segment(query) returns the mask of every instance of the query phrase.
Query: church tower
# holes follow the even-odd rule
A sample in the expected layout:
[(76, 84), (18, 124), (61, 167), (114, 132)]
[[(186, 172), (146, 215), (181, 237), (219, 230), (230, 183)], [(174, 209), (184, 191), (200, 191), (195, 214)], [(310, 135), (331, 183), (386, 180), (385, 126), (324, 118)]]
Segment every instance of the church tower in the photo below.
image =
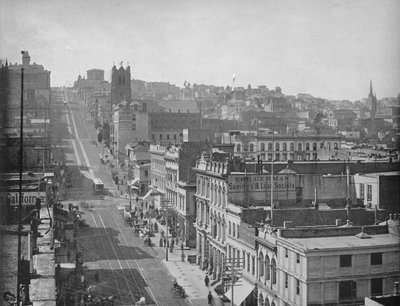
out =
[(370, 115), (371, 120), (375, 119), (376, 112), (377, 108), (377, 102), (376, 93), (374, 96), (372, 86), (372, 79), (370, 82), (370, 88), (369, 99), (371, 104)]
[(130, 103), (131, 99), (131, 80), (130, 65), (124, 68), (121, 62), (121, 66), (118, 70), (115, 65), (112, 67), (111, 82), (111, 103), (113, 107), (119, 103), (124, 100)]

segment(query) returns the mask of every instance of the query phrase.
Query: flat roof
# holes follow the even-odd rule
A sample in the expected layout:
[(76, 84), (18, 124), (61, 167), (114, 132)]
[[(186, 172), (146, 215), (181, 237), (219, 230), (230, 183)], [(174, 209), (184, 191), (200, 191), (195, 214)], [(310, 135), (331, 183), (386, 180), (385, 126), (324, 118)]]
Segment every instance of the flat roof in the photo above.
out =
[(340, 236), (328, 237), (294, 238), (286, 238), (278, 237), (278, 240), (282, 241), (286, 241), (296, 245), (306, 251), (311, 251), (340, 250), (358, 248), (374, 248), (396, 246), (400, 246), (400, 237), (389, 233), (388, 234), (368, 235), (372, 238), (361, 239), (356, 236)]

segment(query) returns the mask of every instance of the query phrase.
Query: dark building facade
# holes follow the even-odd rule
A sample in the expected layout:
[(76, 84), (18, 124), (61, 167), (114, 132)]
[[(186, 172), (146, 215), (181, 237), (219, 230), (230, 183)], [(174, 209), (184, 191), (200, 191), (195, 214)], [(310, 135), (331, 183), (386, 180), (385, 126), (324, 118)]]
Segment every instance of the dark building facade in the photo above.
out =
[(118, 70), (115, 65), (112, 67), (111, 84), (111, 101), (112, 107), (116, 105), (124, 100), (130, 103), (131, 99), (131, 77), (130, 66), (127, 66), (125, 69), (122, 65)]

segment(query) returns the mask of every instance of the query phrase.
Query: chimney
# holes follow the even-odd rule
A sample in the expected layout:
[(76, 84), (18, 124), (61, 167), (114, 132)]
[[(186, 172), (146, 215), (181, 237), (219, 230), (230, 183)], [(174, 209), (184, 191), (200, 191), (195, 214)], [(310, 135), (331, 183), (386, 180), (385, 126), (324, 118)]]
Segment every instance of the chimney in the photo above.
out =
[(24, 51), (20, 52), (22, 53), (22, 62), (23, 66), (27, 66), (30, 65), (30, 57), (28, 51)]
[(341, 226), (342, 224), (342, 220), (340, 219), (336, 219), (335, 222), (336, 226)]
[(346, 225), (349, 226), (353, 226), (353, 222), (349, 220), (348, 219)]

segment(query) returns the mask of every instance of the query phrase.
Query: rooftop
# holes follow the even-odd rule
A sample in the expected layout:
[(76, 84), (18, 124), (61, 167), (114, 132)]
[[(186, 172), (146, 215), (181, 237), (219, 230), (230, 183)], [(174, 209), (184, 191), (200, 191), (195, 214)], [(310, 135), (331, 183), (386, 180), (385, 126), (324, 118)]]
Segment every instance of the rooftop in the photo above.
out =
[(368, 248), (377, 249), (381, 247), (400, 247), (400, 238), (397, 236), (388, 233), (386, 234), (370, 235), (371, 238), (367, 239), (361, 239), (356, 236), (344, 236), (305, 238), (283, 238), (287, 241), (298, 246), (305, 251), (316, 251), (337, 250), (344, 251), (344, 249), (363, 248)]

